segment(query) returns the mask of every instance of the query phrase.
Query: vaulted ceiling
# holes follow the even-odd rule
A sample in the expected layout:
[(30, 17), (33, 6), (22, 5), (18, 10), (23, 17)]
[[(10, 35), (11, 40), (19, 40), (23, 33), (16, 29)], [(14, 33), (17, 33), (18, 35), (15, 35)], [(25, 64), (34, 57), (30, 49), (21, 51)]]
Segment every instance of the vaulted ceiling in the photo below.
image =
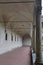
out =
[[(32, 26), (33, 20), (34, 6), (35, 0), (0, 0), (0, 22), (2, 22), (6, 21), (7, 25), (6, 23), (7, 28), (11, 28), (12, 26), (12, 30), (17, 32), (18, 33), (23, 36), (23, 35), (27, 34), (31, 35), (32, 31)], [(3, 19), (3, 17), (4, 17), (4, 18)]]

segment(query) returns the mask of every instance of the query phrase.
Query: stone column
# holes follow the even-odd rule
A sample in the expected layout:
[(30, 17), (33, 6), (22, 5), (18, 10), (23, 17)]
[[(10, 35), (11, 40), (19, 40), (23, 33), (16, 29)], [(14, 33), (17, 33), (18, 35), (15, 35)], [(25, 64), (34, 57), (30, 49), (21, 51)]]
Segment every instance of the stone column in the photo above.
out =
[(40, 34), (40, 16), (37, 15), (36, 20), (36, 60), (38, 63), (41, 62), (41, 40), (40, 37), (41, 39)]
[(41, 0), (36, 0), (36, 62), (37, 64), (41, 62), (41, 43), (40, 30), (40, 21), (41, 9)]
[(32, 44), (33, 48), (33, 52), (36, 52), (36, 25), (33, 25), (33, 46)]

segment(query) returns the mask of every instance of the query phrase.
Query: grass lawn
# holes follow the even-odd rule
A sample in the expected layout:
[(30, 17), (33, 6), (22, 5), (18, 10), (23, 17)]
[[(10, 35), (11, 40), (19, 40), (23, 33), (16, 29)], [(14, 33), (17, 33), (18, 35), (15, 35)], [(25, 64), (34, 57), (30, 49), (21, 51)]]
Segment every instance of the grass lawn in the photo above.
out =
[(43, 49), (43, 45), (41, 45), (41, 49)]

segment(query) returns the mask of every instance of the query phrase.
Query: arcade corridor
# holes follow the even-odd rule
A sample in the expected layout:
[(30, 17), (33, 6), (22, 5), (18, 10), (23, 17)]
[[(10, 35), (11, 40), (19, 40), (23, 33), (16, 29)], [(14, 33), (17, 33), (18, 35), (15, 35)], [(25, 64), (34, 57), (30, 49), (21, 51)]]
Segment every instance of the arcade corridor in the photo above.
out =
[[(41, 0), (0, 0), (0, 65), (33, 65), (33, 61), (35, 65), (36, 64), (37, 65), (43, 63), (43, 60), (41, 58), (41, 41), (40, 30), (41, 32), (40, 27), (41, 13)], [(35, 53), (35, 57), (34, 55)]]

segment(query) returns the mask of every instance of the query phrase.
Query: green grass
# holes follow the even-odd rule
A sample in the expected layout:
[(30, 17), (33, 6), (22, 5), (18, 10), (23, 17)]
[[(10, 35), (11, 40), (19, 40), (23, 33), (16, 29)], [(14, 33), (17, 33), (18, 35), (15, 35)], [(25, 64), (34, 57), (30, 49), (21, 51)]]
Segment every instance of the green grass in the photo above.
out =
[(41, 45), (41, 49), (43, 49), (43, 45)]

